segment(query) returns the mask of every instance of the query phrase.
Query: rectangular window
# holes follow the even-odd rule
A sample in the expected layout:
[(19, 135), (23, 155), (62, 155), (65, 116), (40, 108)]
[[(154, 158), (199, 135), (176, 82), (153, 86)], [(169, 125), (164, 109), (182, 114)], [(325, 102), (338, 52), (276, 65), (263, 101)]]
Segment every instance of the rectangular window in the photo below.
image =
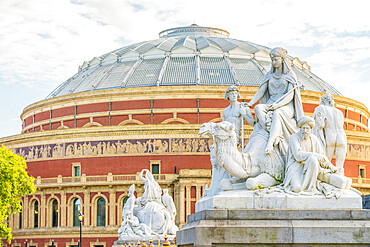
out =
[(359, 171), (359, 177), (361, 178), (365, 178), (365, 169), (364, 168), (360, 168)]
[(159, 160), (150, 160), (150, 170), (152, 174), (160, 174), (161, 172), (161, 161)]
[(159, 174), (159, 164), (152, 164), (152, 174)]
[(81, 163), (79, 162), (77, 163), (72, 163), (72, 176), (76, 178), (73, 179), (77, 182), (81, 181), (80, 180), (81, 172)]
[(80, 175), (80, 166), (75, 166), (74, 169), (74, 176), (79, 177)]

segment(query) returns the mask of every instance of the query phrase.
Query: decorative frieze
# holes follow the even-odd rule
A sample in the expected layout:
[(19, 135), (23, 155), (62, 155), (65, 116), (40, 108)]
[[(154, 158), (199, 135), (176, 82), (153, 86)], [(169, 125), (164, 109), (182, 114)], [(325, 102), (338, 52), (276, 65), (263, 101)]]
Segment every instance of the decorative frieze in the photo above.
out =
[(208, 138), (162, 138), (160, 139), (131, 139), (119, 140), (97, 141), (71, 142), (52, 144), (38, 145), (18, 148), (14, 148), (13, 151), (29, 161), (60, 158), (85, 157), (90, 157), (122, 155), (139, 155), (158, 154), (181, 153), (209, 153), (209, 148), (212, 143), (212, 140)]

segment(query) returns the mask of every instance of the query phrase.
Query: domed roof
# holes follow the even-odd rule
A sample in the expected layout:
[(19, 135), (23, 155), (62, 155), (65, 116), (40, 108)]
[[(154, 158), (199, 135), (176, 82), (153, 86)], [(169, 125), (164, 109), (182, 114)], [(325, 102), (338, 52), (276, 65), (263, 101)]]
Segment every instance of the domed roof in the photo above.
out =
[[(130, 87), (153, 86), (200, 85), (226, 85), (259, 86), (271, 66), (271, 60), (269, 54), (270, 48), (245, 41), (229, 38), (229, 33), (221, 29), (206, 27), (201, 27), (194, 24), (190, 26), (168, 29), (160, 32), (159, 39), (141, 42), (123, 47), (83, 63), (76, 74), (56, 88), (47, 98), (88, 91)], [(297, 58), (290, 57), (293, 69), (302, 85), (301, 89), (319, 92), (327, 92), (338, 95), (342, 95), (336, 89), (311, 72), (308, 65)]]

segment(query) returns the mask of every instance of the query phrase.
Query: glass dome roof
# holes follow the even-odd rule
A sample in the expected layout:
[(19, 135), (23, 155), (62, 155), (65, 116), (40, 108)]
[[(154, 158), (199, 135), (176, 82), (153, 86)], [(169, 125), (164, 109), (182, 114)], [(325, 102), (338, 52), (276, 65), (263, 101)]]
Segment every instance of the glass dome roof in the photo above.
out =
[[(269, 53), (271, 49), (254, 43), (229, 38), (229, 33), (221, 29), (206, 27), (201, 27), (194, 24), (190, 26), (168, 29), (161, 32), (158, 39), (128, 45), (83, 63), (77, 73), (56, 88), (47, 98), (51, 98), (74, 93), (117, 88), (149, 86), (203, 85), (226, 85), (259, 86), (265, 75), (270, 70), (271, 64)], [(336, 89), (312, 73), (307, 63), (303, 63), (297, 58), (290, 57), (293, 69), (302, 85), (301, 90), (324, 92), (341, 95)]]

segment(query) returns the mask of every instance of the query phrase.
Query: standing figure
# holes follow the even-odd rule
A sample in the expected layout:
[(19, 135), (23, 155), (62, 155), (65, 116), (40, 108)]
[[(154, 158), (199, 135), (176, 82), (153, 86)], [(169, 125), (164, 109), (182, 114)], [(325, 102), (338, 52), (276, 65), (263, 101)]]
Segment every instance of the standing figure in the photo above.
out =
[(240, 143), (240, 138), (244, 138), (239, 136), (243, 130), (244, 119), (252, 126), (254, 126), (254, 119), (251, 113), (251, 110), (242, 103), (238, 102), (237, 99), (240, 98), (240, 94), (238, 88), (235, 86), (231, 86), (229, 87), (228, 87), (225, 93), (225, 100), (229, 100), (230, 101), (230, 105), (226, 108), (223, 110), (222, 117), (223, 121), (227, 121), (235, 125), (235, 129), (237, 141), (237, 145), (241, 144)]
[(287, 149), (289, 137), (298, 130), (297, 125), (297, 120), (304, 116), (298, 81), (296, 75), (291, 69), (290, 62), (285, 49), (278, 47), (271, 50), (272, 68), (266, 75), (259, 89), (247, 105), (251, 107), (259, 101), (259, 104), (254, 107), (256, 120), (269, 134), (268, 141), (266, 145), (265, 151), (268, 155), (272, 153), (274, 146), (280, 145), (280, 149), (284, 155)]
[(125, 219), (126, 215), (130, 214), (133, 215), (134, 206), (135, 204), (136, 198), (134, 194), (135, 190), (135, 184), (132, 184), (129, 189), (128, 195), (129, 197), (124, 205), (122, 213), (122, 218)]
[[(328, 180), (332, 183), (336, 183), (337, 181), (346, 183), (346, 178), (339, 175), (328, 179), (324, 178), (329, 174), (337, 173), (337, 168), (331, 164), (325, 154), (320, 142), (316, 136), (310, 133), (315, 123), (313, 117), (305, 116), (299, 120), (298, 125), (300, 129), (299, 131), (290, 137), (286, 169), (285, 172), (285, 178), (283, 184), (285, 190), (300, 194), (309, 194), (307, 195), (321, 194), (322, 189), (319, 186), (319, 180)], [(323, 193), (330, 191), (327, 188)], [(326, 194), (327, 198), (330, 195)], [(341, 185), (336, 187), (342, 187)]]
[(172, 197), (168, 194), (168, 189), (163, 189), (162, 203), (170, 213), (171, 215), (171, 219), (173, 222), (174, 224), (175, 220), (176, 212), (176, 208)]
[(318, 107), (316, 107), (312, 117), (316, 120), (316, 125), (313, 132), (319, 139), (323, 147), (326, 152), (326, 156), (331, 160), (335, 153), (336, 162), (336, 166), (338, 169), (339, 174), (344, 175), (344, 169), (343, 167), (346, 155), (347, 149), (347, 140), (345, 132), (343, 128), (344, 123), (344, 119), (343, 114), (340, 110), (334, 107), (334, 97), (330, 94), (324, 94), (320, 99), (320, 103)]

